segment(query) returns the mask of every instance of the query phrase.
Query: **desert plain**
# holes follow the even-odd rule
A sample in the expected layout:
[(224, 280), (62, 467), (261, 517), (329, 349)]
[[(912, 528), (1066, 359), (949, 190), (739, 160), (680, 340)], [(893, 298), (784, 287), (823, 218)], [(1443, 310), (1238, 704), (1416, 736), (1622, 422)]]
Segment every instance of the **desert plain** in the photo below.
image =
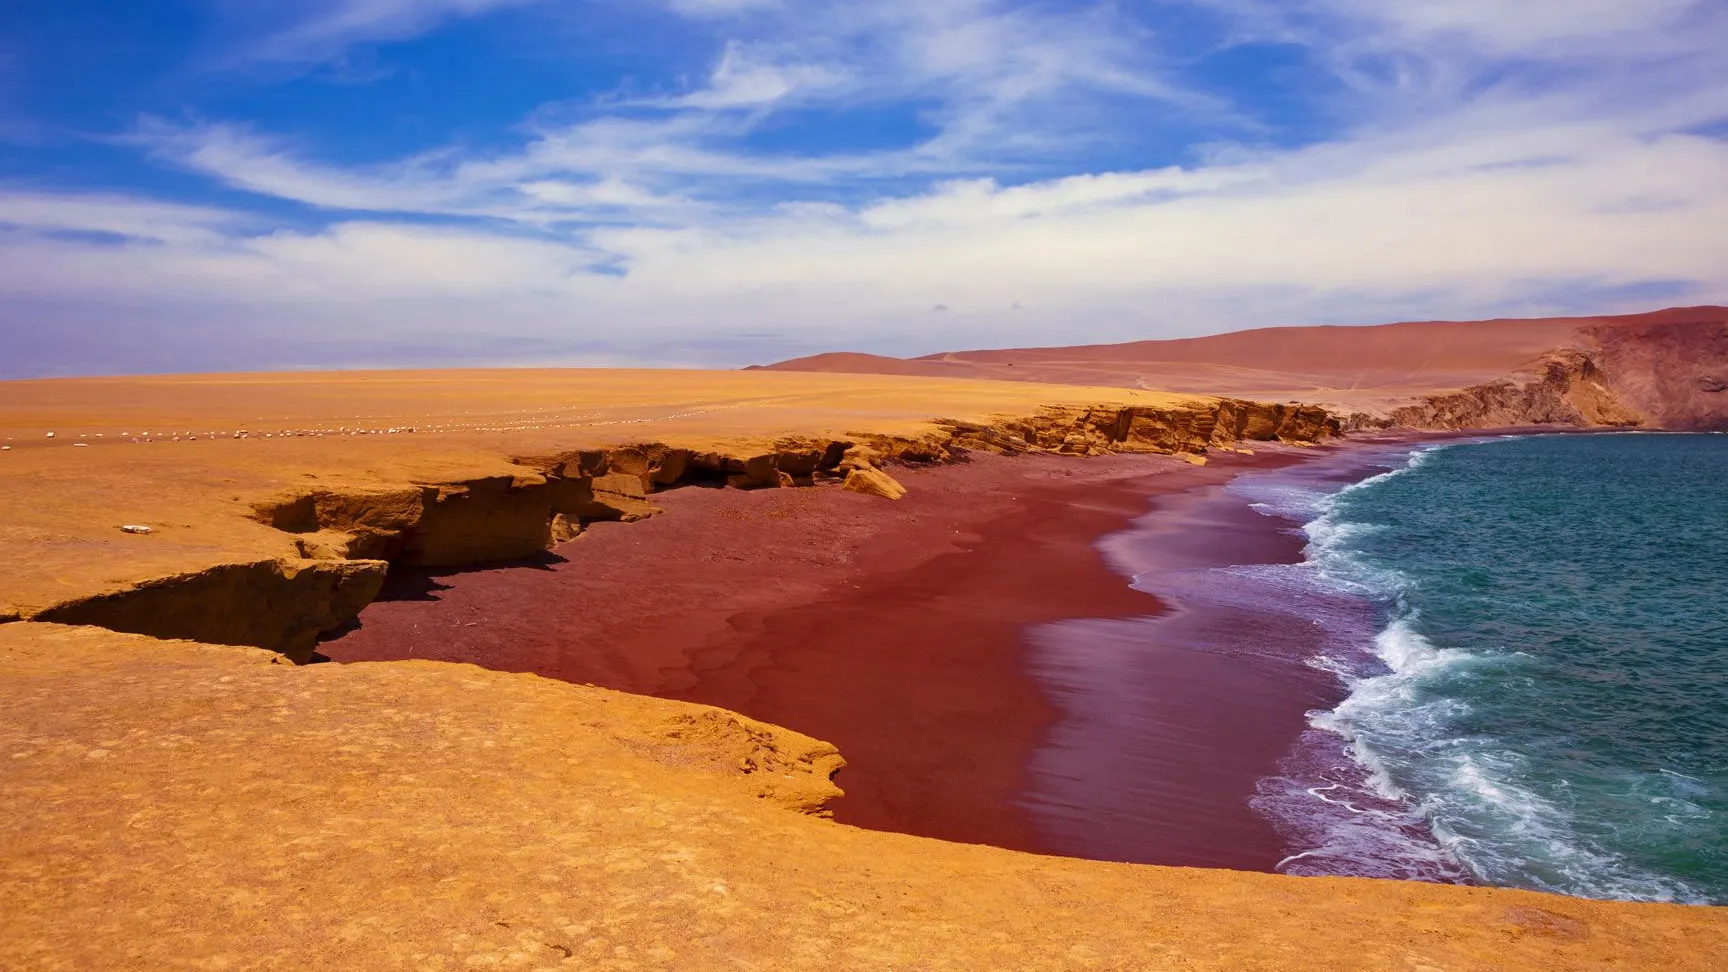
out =
[[(21, 969), (651, 969), (1711, 969), (1728, 948), (1728, 915), (1722, 909), (1588, 901), (1512, 890), (1125, 864), (1038, 854), (1011, 811), (970, 822), (965, 808), (1012, 801), (1014, 745), (1044, 703), (1017, 676), (1023, 607), (1048, 592), (1055, 613), (1133, 612), (1090, 544), (1157, 494), (1227, 477), (1233, 464), (1289, 460), (1348, 447), (1340, 417), (1312, 406), (1115, 387), (915, 376), (645, 371), (453, 371), (71, 379), (0, 383), (0, 718), (4, 813), (0, 815), (0, 966)], [(932, 745), (899, 765), (894, 734), (860, 732), (863, 815), (848, 821), (846, 750), (810, 727), (850, 732), (869, 722), (973, 741), (978, 753)], [(478, 570), (563, 571), (558, 603), (509, 601), (505, 586), (462, 588)], [(712, 669), (720, 697), (785, 713), (787, 726), (678, 697)], [(942, 577), (984, 578), (996, 566), (994, 601), (933, 607)], [(435, 581), (418, 593), (471, 612), (421, 627), (401, 578)], [(876, 599), (850, 602), (827, 656), (822, 611), (850, 584)], [(954, 634), (952, 658), (905, 650), (919, 624)], [(566, 632), (554, 655), (512, 647), (534, 629)], [(992, 704), (968, 707), (964, 665), (978, 666)], [(890, 712), (850, 703), (874, 691), (894, 701)], [(1016, 590), (1014, 563), (1047, 571)]]

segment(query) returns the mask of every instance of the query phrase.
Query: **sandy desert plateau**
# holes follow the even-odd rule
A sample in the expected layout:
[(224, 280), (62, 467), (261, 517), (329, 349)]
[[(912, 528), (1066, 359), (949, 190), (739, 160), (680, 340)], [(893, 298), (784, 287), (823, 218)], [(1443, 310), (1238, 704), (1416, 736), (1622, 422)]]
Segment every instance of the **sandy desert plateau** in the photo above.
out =
[[(929, 651), (1009, 654), (976, 669), (1013, 693), (1016, 605), (1035, 599), (989, 563), (1050, 564), (1040, 587), (1061, 603), (1062, 576), (1108, 577), (1089, 540), (1166, 494), (1255, 463), (1298, 462), (1369, 434), (1432, 435), (1405, 419), (1569, 349), (1572, 370), (1516, 378), (1572, 410), (1572, 425), (1688, 423), (1718, 415), (1707, 380), (1652, 392), (1647, 364), (1674, 352), (1667, 344), (1575, 346), (1573, 321), (1506, 329), (1468, 361), (1445, 358), (1455, 324), (1378, 332), (1392, 350), (1345, 365), (1324, 336), (1284, 345), (1226, 335), (1200, 360), (1035, 352), (938, 356), (889, 375), (785, 371), (478, 371), (273, 374), (48, 380), (0, 383), (0, 660), (6, 781), (0, 827), (0, 963), (9, 968), (1072, 969), (1707, 970), (1728, 948), (1722, 909), (1593, 901), (1487, 888), (1120, 864), (1023, 852), (1012, 819), (968, 816), (966, 795), (1013, 790), (987, 739), (1016, 740), (1024, 713), (958, 709), (963, 679), (924, 662)], [(677, 672), (739, 671), (738, 705), (773, 705), (771, 671), (816, 664), (823, 627), (786, 620), (839, 601), (845, 588), (868, 589), (833, 643), (800, 712), (860, 738), (866, 820), (847, 820), (847, 746), (678, 696)], [(921, 720), (925, 713), (978, 748), (919, 751), (920, 804), (896, 811), (894, 756), (915, 736), (858, 727)], [(439, 578), (482, 625), (487, 604), (509, 603), (511, 619), (462, 643), (461, 622), (394, 599), (387, 582), (404, 575)], [(516, 604), (497, 585), (460, 600), (469, 576), (560, 571), (560, 603)], [(997, 596), (959, 621), (915, 604), (960, 575)], [(1126, 587), (1059, 606), (1122, 613)], [(948, 633), (936, 648), (899, 649), (924, 624)], [(1537, 424), (1554, 414), (1491, 415), (1481, 425)], [(1721, 341), (1719, 321), (1682, 334), (1693, 343)], [(741, 637), (765, 654), (715, 653)], [(510, 639), (557, 648), (512, 653)]]

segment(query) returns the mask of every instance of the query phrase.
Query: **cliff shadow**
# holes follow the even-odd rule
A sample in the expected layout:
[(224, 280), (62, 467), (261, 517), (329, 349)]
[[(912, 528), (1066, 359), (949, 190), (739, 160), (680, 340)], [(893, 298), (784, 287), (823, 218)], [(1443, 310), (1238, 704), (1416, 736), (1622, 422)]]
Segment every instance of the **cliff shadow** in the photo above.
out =
[(568, 562), (566, 558), (552, 551), (544, 551), (525, 558), (461, 567), (428, 567), (392, 565), (375, 602), (422, 601), (434, 602), (441, 599), (440, 594), (452, 586), (443, 580), (455, 576), (483, 571), (528, 569), (546, 571)]
[[(441, 600), (441, 593), (453, 586), (444, 582), (446, 578), (479, 571), (524, 569), (549, 571), (569, 560), (551, 551), (544, 551), (530, 557), (463, 567), (432, 567), (392, 565), (386, 575), (379, 593), (371, 603), (388, 602), (436, 602)], [(322, 633), (317, 639), (320, 646), (336, 641), (364, 628), (363, 612)], [(316, 664), (332, 661), (329, 656), (314, 650), (303, 664)]]

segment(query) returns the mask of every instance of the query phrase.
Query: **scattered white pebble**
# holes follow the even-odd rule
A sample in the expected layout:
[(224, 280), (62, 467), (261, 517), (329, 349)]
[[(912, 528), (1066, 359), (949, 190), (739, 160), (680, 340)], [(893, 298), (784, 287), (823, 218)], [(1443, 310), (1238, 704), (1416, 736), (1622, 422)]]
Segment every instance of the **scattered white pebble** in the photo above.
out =
[(153, 528), (144, 525), (128, 524), (121, 527), (122, 531), (129, 534), (141, 534), (139, 535), (151, 534), (154, 532)]
[(89, 447), (89, 443), (79, 442), (73, 443), (74, 447)]
[(56, 433), (51, 431), (46, 433), (46, 438), (51, 439), (56, 437)]
[(12, 447), (9, 445), (0, 446), (0, 451), (11, 451)]

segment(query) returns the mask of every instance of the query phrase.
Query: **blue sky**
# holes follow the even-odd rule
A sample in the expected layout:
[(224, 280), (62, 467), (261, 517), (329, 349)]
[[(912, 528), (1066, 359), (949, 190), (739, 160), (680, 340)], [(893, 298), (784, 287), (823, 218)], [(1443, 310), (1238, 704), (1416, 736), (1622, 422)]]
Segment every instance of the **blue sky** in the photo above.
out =
[(875, 0), (13, 0), (0, 24), (0, 375), (441, 364), (741, 364), (840, 347), (905, 355), (957, 348), (1184, 336), (1250, 326), (1613, 311), (1728, 299), (1728, 7), (1719, 0), (1599, 0), (1514, 4), (1491, 0)]

